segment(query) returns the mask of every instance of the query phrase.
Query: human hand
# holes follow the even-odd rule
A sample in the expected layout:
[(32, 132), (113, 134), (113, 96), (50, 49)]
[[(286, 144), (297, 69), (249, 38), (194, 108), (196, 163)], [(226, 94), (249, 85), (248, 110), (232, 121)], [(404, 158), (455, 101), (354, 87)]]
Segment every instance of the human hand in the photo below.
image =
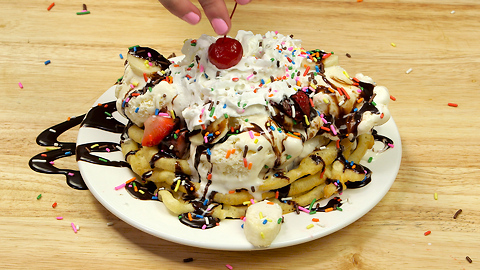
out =
[[(227, 8), (225, 4), (224, 0), (198, 0), (211, 24), (215, 32), (219, 35), (223, 35), (227, 34), (231, 26), (231, 22)], [(174, 15), (193, 25), (197, 24), (201, 18), (201, 11), (189, 0), (158, 0), (162, 5)], [(234, 0), (240, 5), (248, 4), (252, 0)]]

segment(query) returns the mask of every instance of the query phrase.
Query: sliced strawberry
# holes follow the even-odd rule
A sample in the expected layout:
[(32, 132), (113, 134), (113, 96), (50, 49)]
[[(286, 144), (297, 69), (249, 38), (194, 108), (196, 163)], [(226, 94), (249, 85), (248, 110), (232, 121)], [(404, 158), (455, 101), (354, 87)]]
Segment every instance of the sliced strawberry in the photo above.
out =
[(298, 91), (290, 97), (299, 107), (303, 113), (305, 115), (309, 116), (311, 108), (310, 99), (306, 93), (302, 91)]
[(145, 121), (144, 126), (145, 126), (144, 131), (144, 135), (142, 141), (142, 146), (146, 146), (149, 147), (157, 145), (168, 135), (171, 133), (174, 127), (174, 122), (173, 118), (160, 116), (152, 115)]

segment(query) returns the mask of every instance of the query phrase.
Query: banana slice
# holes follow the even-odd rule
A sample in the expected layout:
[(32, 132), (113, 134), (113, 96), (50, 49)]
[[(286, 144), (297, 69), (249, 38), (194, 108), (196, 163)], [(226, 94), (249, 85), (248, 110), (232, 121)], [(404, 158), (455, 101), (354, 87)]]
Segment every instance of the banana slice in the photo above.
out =
[(280, 231), (281, 227), (282, 209), (278, 204), (271, 202), (265, 200), (251, 205), (248, 208), (246, 214), (246, 219), (244, 225), (244, 232), (248, 241), (256, 247), (269, 247)]
[(160, 71), (169, 69), (171, 62), (161, 54), (155, 50), (148, 47), (135, 46), (130, 48), (127, 56), (127, 60), (130, 64), (134, 72), (139, 76), (143, 76), (143, 74), (150, 76)]
[(338, 66), (339, 65), (338, 56), (334, 54), (331, 54), (330, 56), (324, 59), (323, 60), (324, 67), (326, 68), (334, 66)]
[(144, 72), (148, 76), (150, 76), (155, 73), (162, 71), (161, 67), (156, 65), (154, 62), (150, 62), (149, 60), (141, 58), (141, 57), (133, 55), (129, 52), (127, 56), (127, 61), (129, 62), (131, 69), (132, 67), (133, 72), (139, 76), (143, 76)]

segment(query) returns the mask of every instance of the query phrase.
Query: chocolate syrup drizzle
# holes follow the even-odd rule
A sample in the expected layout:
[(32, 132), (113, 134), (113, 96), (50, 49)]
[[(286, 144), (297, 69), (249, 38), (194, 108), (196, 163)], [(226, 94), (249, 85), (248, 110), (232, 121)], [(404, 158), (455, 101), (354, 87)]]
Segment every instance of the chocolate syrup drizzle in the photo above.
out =
[(319, 203), (317, 203), (314, 209), (317, 212), (325, 212), (327, 209), (332, 208), (335, 210), (342, 205), (342, 201), (340, 197), (334, 197), (328, 201), (326, 205), (322, 206), (319, 205)]
[(184, 213), (179, 216), (180, 222), (191, 227), (195, 228), (199, 228), (208, 229), (217, 226), (220, 220), (211, 216), (213, 208), (220, 206), (217, 204), (205, 204), (198, 200), (191, 201), (194, 208), (194, 213)]
[(62, 174), (66, 176), (66, 181), (69, 186), (75, 189), (84, 190), (88, 189), (78, 170), (65, 169), (61, 169), (54, 166), (54, 161), (58, 159), (72, 156), (76, 154), (76, 144), (72, 142), (59, 142), (58, 137), (65, 132), (80, 124), (86, 114), (74, 117), (71, 117), (69, 120), (53, 126), (40, 133), (36, 140), (36, 143), (41, 146), (50, 147), (59, 147), (59, 149), (40, 153), (36, 155), (29, 160), (29, 165), (32, 170), (42, 173), (49, 174)]
[(66, 181), (69, 186), (75, 189), (84, 190), (88, 189), (79, 171), (71, 169), (61, 169), (54, 166), (54, 161), (65, 157), (76, 156), (76, 161), (80, 160), (100, 165), (120, 167), (129, 167), (129, 164), (123, 161), (111, 161), (107, 159), (100, 158), (92, 154), (98, 152), (110, 152), (119, 151), (120, 144), (109, 142), (96, 142), (79, 145), (73, 142), (59, 142), (58, 137), (62, 134), (78, 125), (99, 129), (114, 133), (122, 133), (125, 126), (116, 120), (112, 115), (116, 110), (115, 101), (113, 101), (93, 107), (87, 114), (69, 118), (70, 119), (45, 130), (37, 137), (36, 141), (38, 145), (48, 147), (58, 147), (58, 149), (40, 153), (30, 159), (29, 165), (32, 170), (42, 173), (51, 174), (62, 174), (66, 176)]
[(158, 198), (155, 194), (157, 187), (153, 182), (147, 182), (141, 183), (138, 181), (133, 181), (133, 182), (125, 186), (125, 189), (135, 198), (142, 200), (158, 200)]
[(129, 54), (136, 57), (141, 58), (148, 61), (153, 63), (157, 66), (159, 66), (164, 70), (168, 70), (171, 63), (170, 61), (157, 51), (148, 47), (135, 46), (130, 48), (129, 49)]

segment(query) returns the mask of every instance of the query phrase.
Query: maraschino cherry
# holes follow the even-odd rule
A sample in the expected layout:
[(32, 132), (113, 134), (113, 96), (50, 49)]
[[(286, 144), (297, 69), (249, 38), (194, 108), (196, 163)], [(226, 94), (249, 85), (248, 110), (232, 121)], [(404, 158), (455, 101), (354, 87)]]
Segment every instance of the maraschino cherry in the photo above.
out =
[[(241, 44), (238, 40), (230, 38), (225, 36), (216, 40), (216, 42), (211, 44), (208, 50), (208, 54), (210, 62), (220, 69), (227, 69), (234, 66), (239, 63), (243, 56), (243, 48)], [(235, 2), (234, 8), (230, 16), (230, 20), (232, 18), (237, 6), (237, 2)]]
[(239, 63), (242, 58), (243, 54), (243, 48), (241, 44), (238, 40), (232, 38), (226, 37), (220, 37), (215, 43), (211, 44), (208, 50), (208, 54), (210, 62), (220, 69), (227, 69), (234, 66)]

